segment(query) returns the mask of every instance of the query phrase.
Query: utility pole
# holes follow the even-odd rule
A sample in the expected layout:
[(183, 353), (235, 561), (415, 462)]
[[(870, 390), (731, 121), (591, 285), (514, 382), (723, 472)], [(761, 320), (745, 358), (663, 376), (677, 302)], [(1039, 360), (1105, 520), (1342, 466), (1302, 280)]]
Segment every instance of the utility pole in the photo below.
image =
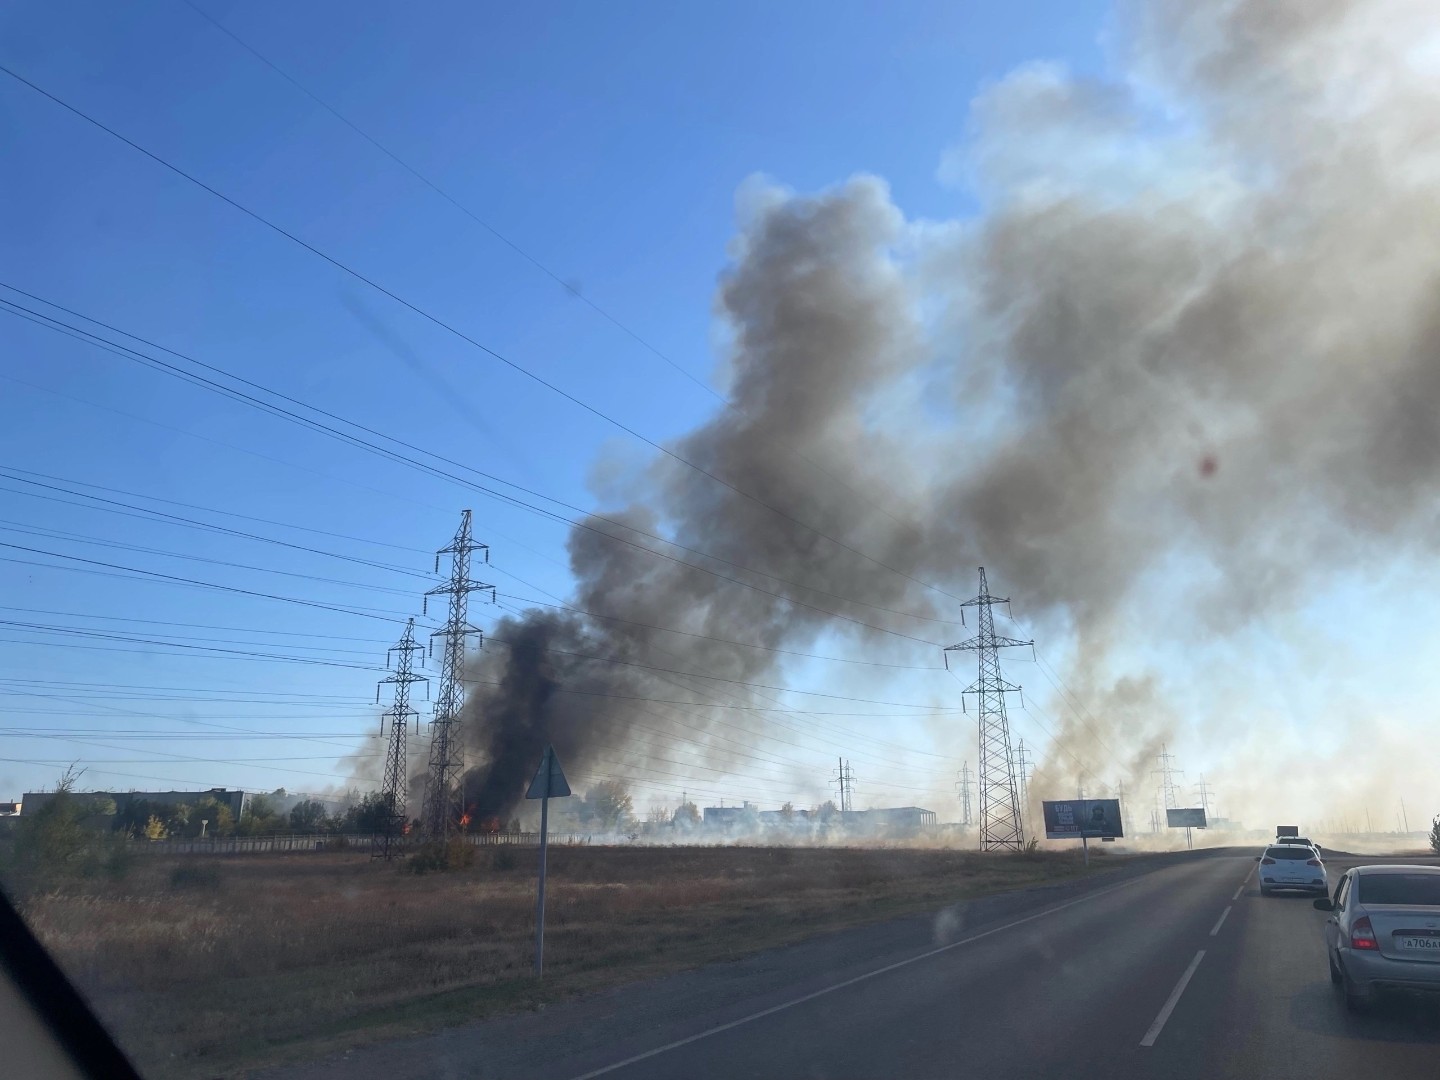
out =
[(1028, 813), (1030, 806), (1028, 795), (1028, 785), (1031, 761), (1030, 754), (1022, 738), (1018, 742), (1015, 755), (1019, 773), (1020, 803), (1023, 812)]
[(376, 702), (380, 700), (381, 687), (387, 684), (394, 686), (392, 706), (381, 718), (381, 735), (385, 735), (388, 721), (389, 733), (381, 791), (386, 817), (380, 836), (372, 841), (372, 857), (391, 858), (403, 840), (408, 819), (407, 802), (408, 776), (407, 739), (411, 718), (415, 721), (418, 735), (419, 713), (408, 704), (410, 684), (429, 680), (413, 671), (414, 656), (425, 649), (414, 640), (414, 619), (410, 617), (399, 642), (387, 652), (387, 667), (393, 672), (377, 684)]
[(461, 524), (450, 544), (436, 552), (436, 573), (443, 555), (451, 555), (451, 573), (448, 582), (425, 593), (428, 607), (428, 597), (440, 595), (448, 597), (448, 616), (444, 628), (431, 636), (431, 644), (437, 636), (443, 637), (440, 690), (434, 707), (422, 824), (427, 837), (443, 840), (460, 825), (464, 810), (460, 782), (464, 769), (463, 710), (465, 696), (464, 669), (467, 637), (484, 637), (467, 619), (468, 594), (487, 591), (493, 603), (495, 587), (470, 579), (471, 555), (478, 551), (488, 563), (488, 546), (471, 539), (471, 510), (462, 511)]
[(1209, 800), (1214, 791), (1206, 783), (1203, 772), (1195, 789), (1202, 807), (1206, 812), (1208, 819), (1210, 804)]
[(1408, 816), (1403, 798), (1400, 801), (1403, 827), (1403, 831), (1408, 834), (1409, 833), (1408, 824)]
[(1162, 752), (1157, 759), (1161, 764), (1161, 769), (1155, 770), (1162, 778), (1162, 786), (1165, 809), (1179, 808), (1178, 793), (1178, 786), (1175, 777), (1183, 775), (1183, 771), (1175, 769), (1173, 765), (1174, 757), (1168, 754), (1167, 747), (1162, 743)]
[(1006, 693), (1020, 691), (1020, 687), (1004, 680), (1000, 671), (999, 648), (1015, 646), (1034, 646), (1032, 642), (997, 635), (994, 628), (993, 605), (1010, 603), (1008, 598), (993, 596), (988, 591), (985, 569), (979, 569), (979, 594), (961, 605), (978, 609), (979, 624), (977, 636), (944, 649), (947, 663), (950, 651), (971, 651), (977, 653), (978, 677), (963, 693), (976, 695), (978, 709), (980, 850), (1022, 850), (1025, 843), (1022, 810), (1017, 786), (1016, 765), (1011, 746), (1006, 711)]
[(854, 774), (848, 762), (842, 759), (836, 759), (839, 763), (836, 779), (840, 801), (840, 811), (849, 813), (853, 808), (853, 794)]
[(969, 768), (968, 761), (963, 762), (959, 777), (958, 786), (962, 815), (961, 825), (967, 827), (973, 826), (972, 807), (971, 797), (972, 793), (973, 774)]

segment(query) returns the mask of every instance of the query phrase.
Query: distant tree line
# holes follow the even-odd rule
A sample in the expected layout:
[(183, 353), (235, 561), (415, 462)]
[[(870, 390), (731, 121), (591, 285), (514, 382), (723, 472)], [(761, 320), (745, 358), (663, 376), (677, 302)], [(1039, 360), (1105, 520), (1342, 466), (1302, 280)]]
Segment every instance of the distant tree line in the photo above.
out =
[(136, 839), (151, 839), (246, 836), (286, 834), (373, 834), (383, 831), (391, 817), (390, 804), (380, 792), (370, 792), (333, 813), (326, 804), (314, 799), (304, 799), (283, 812), (280, 808), (289, 796), (283, 788), (272, 793), (251, 795), (238, 822), (229, 807), (208, 795), (200, 795), (194, 803), (169, 804), (142, 799), (131, 799), (116, 815), (114, 829)]

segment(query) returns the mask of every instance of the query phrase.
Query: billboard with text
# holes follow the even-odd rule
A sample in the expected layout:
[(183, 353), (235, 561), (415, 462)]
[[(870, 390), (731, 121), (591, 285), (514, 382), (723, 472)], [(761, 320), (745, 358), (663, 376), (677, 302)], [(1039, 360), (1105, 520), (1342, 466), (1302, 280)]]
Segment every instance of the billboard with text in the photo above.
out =
[(1062, 801), (1043, 801), (1042, 808), (1047, 839), (1115, 838), (1124, 836), (1119, 799), (1077, 799)]
[(1168, 808), (1166, 812), (1168, 828), (1184, 828), (1188, 827), (1201, 828), (1207, 828), (1206, 810), (1202, 808)]

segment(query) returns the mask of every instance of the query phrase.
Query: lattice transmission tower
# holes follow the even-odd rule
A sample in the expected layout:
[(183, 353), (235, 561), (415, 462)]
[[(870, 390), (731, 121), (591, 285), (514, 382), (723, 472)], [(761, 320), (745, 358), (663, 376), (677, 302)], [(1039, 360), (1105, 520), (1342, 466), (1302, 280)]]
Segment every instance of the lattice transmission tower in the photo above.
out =
[(451, 543), (436, 553), (436, 572), (442, 556), (451, 555), (451, 573), (447, 582), (427, 592), (426, 597), (448, 596), (448, 616), (444, 627), (431, 635), (432, 651), (435, 636), (443, 638), (439, 691), (434, 705), (422, 823), (426, 836), (442, 840), (460, 826), (464, 811), (460, 783), (464, 768), (463, 711), (465, 697), (464, 670), (467, 640), (474, 635), (483, 647), (483, 634), (469, 623), (467, 614), (469, 594), (486, 591), (493, 603), (495, 587), (470, 579), (471, 557), (478, 551), (487, 563), (489, 548), (471, 538), (471, 510), (463, 510), (461, 523)]
[(1156, 757), (1162, 767), (1156, 771), (1161, 777), (1163, 802), (1165, 809), (1172, 809), (1180, 807), (1179, 796), (1179, 785), (1175, 777), (1183, 775), (1183, 771), (1173, 768), (1174, 756), (1169, 754), (1166, 745), (1162, 743), (1162, 753)]
[(841, 759), (837, 759), (839, 763), (835, 780), (838, 790), (840, 800), (839, 809), (843, 812), (850, 812), (853, 808), (853, 789), (855, 776), (848, 761)]
[(1195, 789), (1196, 794), (1200, 802), (1201, 807), (1205, 810), (1208, 818), (1211, 802), (1211, 798), (1214, 793), (1213, 788), (1206, 782), (1203, 772)]
[(967, 827), (973, 826), (974, 822), (972, 811), (972, 795), (974, 775), (969, 768), (968, 760), (962, 763), (957, 785), (961, 807), (961, 825)]
[(1030, 808), (1028, 789), (1028, 785), (1031, 773), (1032, 758), (1023, 738), (1018, 742), (1015, 752), (1015, 757), (1018, 773), (1020, 804), (1024, 813), (1028, 813)]
[(394, 686), (392, 705), (381, 717), (381, 734), (388, 737), (381, 793), (386, 816), (383, 826), (372, 845), (372, 856), (390, 859), (403, 843), (408, 821), (407, 793), (408, 789), (408, 768), (407, 739), (412, 718), (418, 731), (419, 713), (409, 705), (410, 684), (429, 681), (413, 671), (415, 656), (424, 652), (424, 647), (414, 641), (414, 619), (410, 618), (400, 641), (387, 652), (387, 667), (393, 672), (377, 684), (377, 705), (384, 685)]
[(950, 651), (974, 651), (978, 659), (978, 678), (963, 693), (976, 695), (978, 709), (979, 753), (979, 822), (981, 850), (1021, 850), (1025, 841), (1016, 765), (1010, 742), (1005, 695), (1021, 688), (1004, 680), (1000, 670), (999, 649), (1012, 646), (1033, 646), (1033, 642), (997, 635), (994, 628), (993, 605), (1010, 603), (1008, 599), (989, 594), (984, 567), (979, 570), (979, 594), (961, 606), (977, 608), (979, 618), (978, 632), (975, 637), (944, 649), (947, 662)]

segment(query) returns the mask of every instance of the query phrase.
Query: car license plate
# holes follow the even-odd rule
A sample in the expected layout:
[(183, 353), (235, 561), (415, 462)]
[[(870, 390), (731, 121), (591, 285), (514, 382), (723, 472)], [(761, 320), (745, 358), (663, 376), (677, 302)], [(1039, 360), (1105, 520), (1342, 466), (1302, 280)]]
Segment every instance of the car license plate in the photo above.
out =
[(1401, 936), (1396, 938), (1398, 948), (1409, 951), (1414, 951), (1440, 955), (1440, 937), (1431, 937)]

